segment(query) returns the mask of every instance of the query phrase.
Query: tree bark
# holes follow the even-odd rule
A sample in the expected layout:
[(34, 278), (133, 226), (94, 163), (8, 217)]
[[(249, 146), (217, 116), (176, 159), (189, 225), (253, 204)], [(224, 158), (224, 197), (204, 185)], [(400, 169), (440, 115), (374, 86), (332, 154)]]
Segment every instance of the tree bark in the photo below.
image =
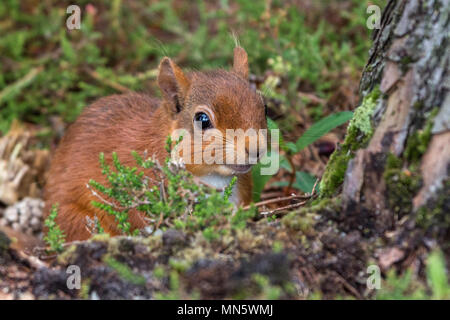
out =
[[(441, 235), (448, 236), (450, 211), (450, 95), (449, 66), (450, 0), (390, 0), (382, 16), (381, 29), (376, 31), (369, 61), (364, 71), (360, 85), (361, 109), (368, 97), (372, 97), (373, 106), (370, 110), (371, 131), (357, 126), (357, 118), (349, 131), (356, 132), (354, 140), (346, 139), (345, 150), (348, 161), (341, 191), (344, 210), (350, 229), (358, 228), (369, 234), (381, 234), (393, 229), (398, 223), (407, 221), (412, 226), (422, 226), (426, 231), (431, 229)], [(336, 156), (331, 158), (327, 168), (333, 168), (333, 161), (337, 161)], [(355, 117), (359, 116), (356, 109)]]

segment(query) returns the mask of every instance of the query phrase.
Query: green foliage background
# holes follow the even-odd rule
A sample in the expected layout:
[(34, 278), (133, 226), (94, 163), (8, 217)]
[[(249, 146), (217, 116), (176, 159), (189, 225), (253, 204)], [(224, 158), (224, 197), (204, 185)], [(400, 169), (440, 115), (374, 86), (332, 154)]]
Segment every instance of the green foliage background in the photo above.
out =
[[(81, 9), (81, 30), (70, 31), (66, 28), (67, 8), (73, 1), (2, 0), (0, 7), (0, 131), (6, 133), (13, 119), (38, 124), (46, 129), (57, 116), (65, 122), (72, 122), (86, 105), (99, 97), (115, 93), (124, 88), (158, 94), (155, 79), (158, 62), (164, 55), (169, 55), (185, 68), (198, 69), (228, 67), (231, 63), (234, 40), (231, 34), (236, 34), (241, 45), (248, 51), (252, 73), (260, 76), (271, 70), (284, 76), (283, 89), (267, 89), (267, 95), (281, 97), (287, 110), (295, 110), (306, 106), (295, 94), (300, 81), (319, 97), (328, 98), (339, 81), (338, 71), (346, 69), (357, 78), (368, 56), (371, 32), (366, 28), (367, 6), (372, 3), (383, 5), (383, 0), (320, 1), (314, 4), (317, 8), (309, 10), (308, 1), (226, 1), (181, 1), (173, 0), (151, 1), (75, 1)], [(321, 119), (324, 110), (321, 106), (310, 111)], [(43, 135), (52, 135), (51, 131), (43, 129)], [(329, 12), (328, 18), (317, 15)]]

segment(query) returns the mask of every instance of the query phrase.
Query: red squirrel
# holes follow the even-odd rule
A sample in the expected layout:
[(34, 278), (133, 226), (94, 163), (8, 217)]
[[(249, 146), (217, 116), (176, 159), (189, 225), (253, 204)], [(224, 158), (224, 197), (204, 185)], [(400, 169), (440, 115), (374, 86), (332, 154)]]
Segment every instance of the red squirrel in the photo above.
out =
[[(101, 98), (85, 109), (74, 123), (68, 129), (53, 156), (44, 194), (46, 205), (46, 216), (53, 204), (58, 203), (58, 214), (56, 221), (66, 236), (66, 241), (83, 240), (91, 236), (86, 226), (86, 216), (97, 217), (103, 229), (112, 235), (120, 234), (113, 217), (93, 206), (91, 201), (98, 200), (85, 185), (92, 179), (106, 185), (106, 180), (101, 171), (99, 164), (99, 154), (104, 152), (106, 163), (111, 163), (112, 153), (116, 152), (121, 162), (129, 167), (137, 165), (130, 151), (135, 151), (142, 155), (146, 151), (162, 164), (167, 155), (165, 147), (167, 137), (177, 129), (184, 129), (191, 133), (199, 123), (203, 133), (213, 128), (222, 132), (224, 137), (226, 129), (267, 129), (265, 106), (262, 96), (250, 86), (248, 79), (248, 56), (243, 48), (235, 47), (233, 66), (230, 71), (223, 70), (199, 71), (185, 73), (168, 57), (163, 58), (159, 65), (158, 84), (162, 94), (162, 99), (157, 99), (144, 94), (132, 93)], [(186, 164), (186, 169), (201, 181), (218, 188), (224, 188), (234, 176), (238, 176), (232, 198), (237, 205), (245, 205), (251, 202), (252, 194), (251, 165), (247, 163), (243, 165), (202, 164)], [(138, 211), (129, 211), (129, 221), (134, 229), (145, 227), (144, 219)], [(249, 143), (246, 139), (245, 149), (248, 153)], [(258, 159), (265, 150), (261, 145), (262, 152), (257, 155)]]

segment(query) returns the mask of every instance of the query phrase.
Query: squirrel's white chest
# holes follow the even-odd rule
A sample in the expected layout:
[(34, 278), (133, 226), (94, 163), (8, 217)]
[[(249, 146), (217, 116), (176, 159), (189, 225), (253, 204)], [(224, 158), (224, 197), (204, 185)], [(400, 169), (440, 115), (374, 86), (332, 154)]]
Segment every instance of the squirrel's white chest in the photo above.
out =
[[(226, 188), (230, 183), (232, 178), (232, 176), (223, 176), (216, 174), (210, 174), (212, 175), (207, 175), (199, 177), (200, 181), (211, 187), (222, 190)], [(230, 196), (229, 200), (233, 203), (237, 205), (238, 205), (240, 201), (237, 188), (237, 182), (233, 187), (231, 196)]]

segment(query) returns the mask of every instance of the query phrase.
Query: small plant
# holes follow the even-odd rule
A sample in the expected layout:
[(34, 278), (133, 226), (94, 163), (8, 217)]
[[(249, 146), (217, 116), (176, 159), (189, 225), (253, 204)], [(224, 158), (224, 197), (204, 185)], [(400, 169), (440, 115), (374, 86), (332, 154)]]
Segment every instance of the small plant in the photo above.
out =
[(58, 206), (57, 204), (53, 205), (49, 215), (45, 220), (44, 224), (48, 229), (47, 235), (44, 237), (44, 241), (49, 245), (52, 251), (59, 252), (63, 251), (63, 247), (65, 240), (65, 236), (63, 232), (59, 227), (56, 222)]
[[(132, 230), (131, 225), (128, 220), (130, 210), (136, 210), (140, 212), (149, 225), (152, 232), (160, 228), (165, 228), (171, 226), (183, 230), (194, 231), (201, 230), (206, 239), (212, 241), (227, 233), (232, 229), (245, 227), (247, 219), (254, 215), (254, 210), (236, 209), (229, 199), (237, 179), (233, 178), (228, 186), (223, 190), (216, 190), (195, 182), (193, 177), (185, 168), (182, 162), (171, 161), (167, 158), (164, 165), (151, 158), (143, 157), (133, 151), (137, 167), (130, 167), (122, 165), (119, 160), (117, 154), (113, 153), (112, 158), (113, 167), (107, 165), (104, 154), (100, 154), (100, 162), (103, 174), (107, 176), (108, 186), (103, 185), (91, 179), (88, 186), (99, 201), (94, 201), (94, 205), (115, 217), (118, 227), (125, 235), (137, 235), (140, 230)], [(168, 138), (167, 145), (167, 152), (171, 151), (172, 140)]]

